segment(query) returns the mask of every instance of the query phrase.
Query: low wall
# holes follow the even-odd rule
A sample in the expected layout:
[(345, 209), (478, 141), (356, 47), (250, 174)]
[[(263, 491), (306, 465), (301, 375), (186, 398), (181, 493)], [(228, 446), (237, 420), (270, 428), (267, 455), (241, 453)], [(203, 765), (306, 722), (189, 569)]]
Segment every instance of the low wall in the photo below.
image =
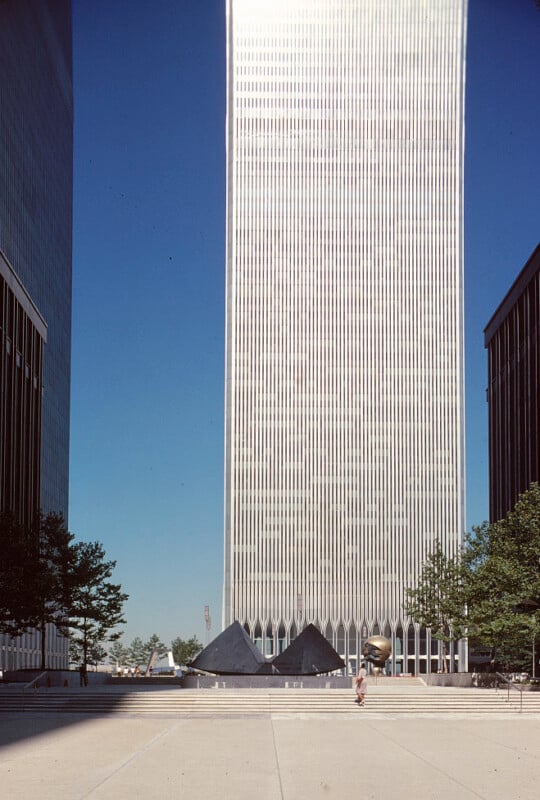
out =
[(334, 676), (278, 675), (221, 675), (209, 676), (185, 675), (183, 679), (183, 685), (185, 689), (241, 689), (246, 688), (255, 689), (284, 688), (297, 689), (303, 688), (310, 689), (351, 689), (351, 677)]
[(433, 686), (469, 688), (473, 686), (472, 677), (472, 673), (443, 673), (439, 674), (423, 675), (418, 676), (424, 681), (426, 685)]
[(181, 688), (183, 685), (183, 678), (171, 676), (157, 677), (123, 677), (109, 676), (106, 681), (108, 685), (112, 685), (122, 687), (128, 690), (132, 687), (150, 686), (149, 685), (155, 686), (158, 685), (167, 688)]
[[(78, 671), (68, 670), (51, 670), (45, 671), (37, 669), (25, 670), (4, 671), (3, 678), (4, 683), (14, 683), (25, 685), (38, 678), (37, 684), (36, 688), (52, 688), (67, 687), (72, 688), (80, 686), (80, 677)], [(88, 686), (101, 685), (105, 683), (108, 677), (108, 673), (88, 671), (87, 675), (88, 679)]]

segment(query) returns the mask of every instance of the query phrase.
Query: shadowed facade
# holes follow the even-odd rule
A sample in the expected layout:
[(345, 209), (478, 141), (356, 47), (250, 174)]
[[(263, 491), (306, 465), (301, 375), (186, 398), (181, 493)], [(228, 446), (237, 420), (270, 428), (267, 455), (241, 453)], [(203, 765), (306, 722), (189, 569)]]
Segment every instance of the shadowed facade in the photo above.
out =
[(538, 244), (484, 330), (488, 359), (488, 383), (487, 392), (489, 423), (490, 521), (494, 522), (505, 517), (514, 506), (520, 494), (527, 490), (532, 482), (540, 480), (540, 244)]

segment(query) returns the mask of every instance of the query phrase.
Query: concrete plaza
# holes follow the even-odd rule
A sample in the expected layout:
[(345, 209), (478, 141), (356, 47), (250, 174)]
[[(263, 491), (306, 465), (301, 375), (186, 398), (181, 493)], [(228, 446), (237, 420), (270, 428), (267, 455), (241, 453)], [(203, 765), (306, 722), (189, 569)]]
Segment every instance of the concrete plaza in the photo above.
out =
[(19, 800), (35, 797), (41, 800), (116, 800), (186, 798), (197, 800), (313, 800), (317, 798), (384, 800), (397, 797), (436, 800), (536, 800), (540, 792), (540, 716), (527, 717), (514, 714), (484, 716), (457, 715), (390, 717), (353, 707), (350, 714), (306, 715), (273, 714), (241, 718), (229, 716), (184, 717), (118, 714), (106, 715), (4, 713), (0, 717), (0, 783), (3, 797)]

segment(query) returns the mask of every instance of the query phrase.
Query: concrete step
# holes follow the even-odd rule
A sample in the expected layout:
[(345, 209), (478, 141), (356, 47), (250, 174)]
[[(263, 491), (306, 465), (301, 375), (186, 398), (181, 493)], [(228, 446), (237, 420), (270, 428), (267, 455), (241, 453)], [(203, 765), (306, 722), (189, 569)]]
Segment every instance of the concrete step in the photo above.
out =
[[(517, 691), (513, 691), (508, 699), (507, 692), (469, 689), (422, 688), (399, 691), (380, 686), (370, 686), (365, 708), (360, 709), (355, 705), (353, 692), (341, 690), (183, 690), (116, 692), (106, 692), (95, 690), (71, 691), (40, 690), (22, 693), (18, 692), (0, 693), (0, 712), (110, 714), (121, 713), (184, 716), (213, 715), (231, 716), (335, 714), (370, 713), (391, 715), (416, 714), (494, 714), (517, 713), (520, 709), (520, 698)], [(540, 714), (540, 693), (525, 692), (523, 696), (522, 714)]]
[(368, 682), (381, 686), (390, 686), (397, 689), (404, 686), (426, 686), (426, 684), (422, 678), (410, 676), (405, 677), (389, 676), (381, 676), (377, 678), (372, 677), (368, 678)]

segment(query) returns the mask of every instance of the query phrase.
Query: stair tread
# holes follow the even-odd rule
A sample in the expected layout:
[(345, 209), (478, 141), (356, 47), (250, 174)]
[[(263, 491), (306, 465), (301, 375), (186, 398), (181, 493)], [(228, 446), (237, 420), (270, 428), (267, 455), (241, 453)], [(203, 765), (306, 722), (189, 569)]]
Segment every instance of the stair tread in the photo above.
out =
[[(353, 689), (258, 689), (252, 690), (214, 689), (192, 689), (128, 690), (125, 686), (122, 691), (70, 690), (0, 691), (0, 712), (108, 714), (121, 713), (173, 715), (231, 715), (246, 716), (258, 714), (354, 714), (357, 710), (353, 702)], [(365, 713), (408, 714), (514, 714), (520, 710), (520, 696), (515, 690), (508, 699), (506, 691), (500, 691), (447, 687), (430, 687), (420, 684), (412, 688), (397, 684), (382, 683), (370, 685)], [(523, 714), (540, 714), (540, 693), (524, 691), (522, 709)]]

